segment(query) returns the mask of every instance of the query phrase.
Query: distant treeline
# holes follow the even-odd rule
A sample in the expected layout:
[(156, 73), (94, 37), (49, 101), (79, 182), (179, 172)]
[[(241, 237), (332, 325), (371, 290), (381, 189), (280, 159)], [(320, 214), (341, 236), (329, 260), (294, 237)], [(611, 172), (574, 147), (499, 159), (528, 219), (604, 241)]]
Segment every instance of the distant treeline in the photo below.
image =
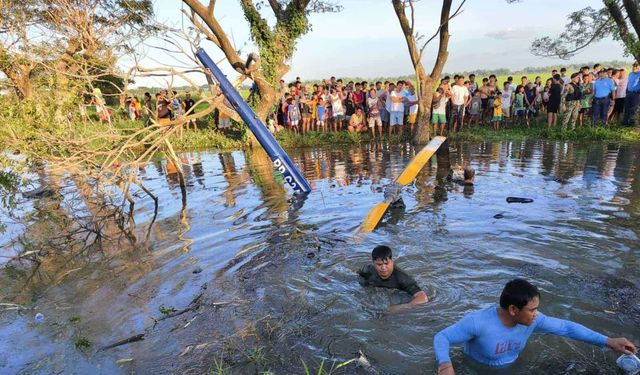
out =
[[(467, 76), (472, 73), (479, 77), (487, 77), (492, 74), (499, 76), (506, 76), (511, 75), (515, 77), (519, 75), (526, 75), (550, 73), (554, 69), (558, 69), (565, 67), (569, 73), (577, 71), (583, 66), (593, 67), (597, 63), (605, 67), (612, 67), (617, 68), (624, 67), (629, 68), (632, 64), (630, 61), (612, 60), (613, 61), (595, 62), (589, 62), (577, 64), (570, 64), (566, 65), (562, 64), (539, 67), (528, 67), (518, 70), (514, 70), (505, 68), (487, 69), (480, 69), (460, 72), (456, 71), (443, 73), (442, 76), (452, 76), (455, 74), (461, 74)], [(341, 79), (346, 82), (351, 81), (357, 82), (368, 81), (366, 82), (408, 80), (415, 81), (415, 74), (392, 77), (363, 77), (359, 76), (347, 77), (336, 77)], [(135, 96), (140, 97), (146, 92), (149, 92), (153, 94), (161, 89), (157, 87), (139, 87), (129, 91)], [(186, 91), (194, 92), (193, 86), (185, 86), (183, 87), (174, 87), (173, 90), (182, 93)], [(322, 79), (305, 79), (305, 77), (300, 78), (306, 83), (318, 83)], [(240, 91), (249, 89), (250, 85), (242, 85)], [(202, 89), (206, 89), (206, 85), (202, 85)], [(331, 77), (324, 77), (328, 79)]]

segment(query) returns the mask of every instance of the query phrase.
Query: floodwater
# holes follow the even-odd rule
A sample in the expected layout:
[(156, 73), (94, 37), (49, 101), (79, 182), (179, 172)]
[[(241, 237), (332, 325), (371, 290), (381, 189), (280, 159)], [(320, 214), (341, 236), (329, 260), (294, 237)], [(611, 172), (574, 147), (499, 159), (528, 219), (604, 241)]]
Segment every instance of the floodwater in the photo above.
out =
[[(322, 360), (343, 362), (363, 351), (372, 368), (344, 367), (345, 372), (395, 374), (434, 373), (433, 335), (468, 312), (497, 303), (502, 286), (513, 277), (526, 277), (542, 289), (541, 311), (549, 315), (577, 321), (612, 337), (625, 336), (639, 344), (640, 336), (640, 145), (528, 141), (450, 144), (450, 164), (472, 165), (477, 171), (475, 188), (464, 187), (446, 182), (447, 160), (432, 160), (402, 195), (405, 207), (393, 209), (374, 233), (364, 236), (353, 235), (369, 209), (383, 199), (382, 187), (397, 177), (417, 151), (409, 145), (364, 144), (359, 146), (293, 150), (289, 152), (314, 189), (304, 200), (291, 195), (263, 153), (247, 151), (182, 154), (186, 166), (187, 204), (183, 208), (178, 180), (167, 172), (165, 161), (149, 165), (140, 171), (141, 180), (160, 198), (160, 209), (146, 248), (118, 250), (115, 246), (101, 255), (85, 255), (47, 266), (31, 281), (36, 286), (24, 287), (19, 273), (5, 272), (2, 279), (11, 281), (2, 293), (3, 302), (18, 302), (29, 309), (0, 312), (0, 373), (209, 373), (219, 357), (232, 373), (303, 373), (302, 361), (316, 367)], [(551, 336), (534, 335), (516, 364), (496, 372), (471, 363), (457, 347), (451, 352), (458, 374), (499, 374), (616, 373), (615, 353)], [(387, 314), (388, 305), (409, 300), (402, 292), (364, 288), (357, 283), (355, 271), (370, 260), (370, 250), (379, 243), (392, 246), (397, 264), (413, 275), (432, 301), (405, 313)], [(257, 339), (259, 330), (250, 335), (265, 355), (220, 355), (218, 343), (268, 316), (282, 322), (273, 346)], [(207, 301), (197, 310), (154, 324), (161, 307), (183, 309), (204, 289)], [(136, 207), (136, 225), (144, 232), (153, 215), (153, 202), (141, 195)], [(98, 348), (147, 330), (146, 340), (98, 352)], [(507, 196), (533, 198), (533, 204), (508, 204)], [(73, 346), (80, 336), (90, 340), (90, 349), (78, 350)], [(15, 231), (10, 225), (1, 243), (6, 244)], [(34, 322), (37, 311), (45, 315), (44, 323)]]

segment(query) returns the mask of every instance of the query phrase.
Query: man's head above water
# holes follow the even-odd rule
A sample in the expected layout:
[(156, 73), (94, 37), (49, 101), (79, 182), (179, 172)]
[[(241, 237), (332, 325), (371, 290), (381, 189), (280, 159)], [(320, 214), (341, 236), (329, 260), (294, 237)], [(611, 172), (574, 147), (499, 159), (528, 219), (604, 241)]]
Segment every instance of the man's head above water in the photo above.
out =
[(392, 251), (390, 247), (383, 245), (379, 245), (374, 248), (372, 252), (372, 258), (373, 266), (380, 278), (384, 280), (389, 278), (393, 272), (394, 266), (394, 262), (392, 258)]
[(505, 286), (500, 297), (500, 306), (514, 324), (521, 324), (527, 326), (531, 325), (537, 316), (540, 299), (540, 293), (537, 287), (525, 280), (521, 279), (515, 279), (508, 282)]

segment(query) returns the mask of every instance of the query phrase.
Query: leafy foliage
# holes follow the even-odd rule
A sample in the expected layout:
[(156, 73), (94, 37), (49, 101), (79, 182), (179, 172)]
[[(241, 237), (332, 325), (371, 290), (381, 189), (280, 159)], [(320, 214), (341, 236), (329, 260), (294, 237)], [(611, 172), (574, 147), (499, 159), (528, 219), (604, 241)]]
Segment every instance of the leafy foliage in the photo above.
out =
[[(597, 42), (609, 37), (621, 42), (625, 49), (625, 53), (640, 59), (640, 46), (637, 25), (629, 19), (640, 19), (640, 13), (636, 7), (632, 8), (626, 7), (617, 0), (603, 0), (604, 8), (596, 9), (589, 6), (571, 13), (568, 17), (568, 21), (563, 32), (557, 37), (544, 36), (536, 39), (532, 42), (531, 49), (532, 53), (538, 56), (549, 57), (557, 57), (568, 59), (593, 43)], [(515, 3), (521, 1), (515, 0), (507, 0), (508, 3)]]
[(591, 7), (587, 7), (572, 13), (568, 16), (568, 22), (563, 33), (561, 33), (556, 39), (547, 36), (539, 38), (533, 41), (531, 47), (532, 52), (539, 56), (557, 56), (561, 58), (568, 58), (588, 45), (608, 37), (612, 36), (615, 31), (615, 24), (611, 18), (606, 8), (596, 10)]
[(278, 70), (282, 60), (287, 61), (292, 57), (295, 50), (297, 40), (311, 30), (311, 25), (307, 17), (312, 13), (335, 12), (342, 10), (342, 6), (331, 2), (316, 0), (306, 2), (295, 0), (290, 1), (277, 1), (279, 7), (273, 9), (277, 20), (275, 26), (271, 27), (265, 18), (260, 14), (260, 10), (267, 7), (263, 1), (259, 2), (254, 7), (251, 1), (241, 1), (243, 12), (249, 24), (251, 37), (258, 48), (261, 61), (261, 67), (267, 79), (274, 88), (283, 72)]

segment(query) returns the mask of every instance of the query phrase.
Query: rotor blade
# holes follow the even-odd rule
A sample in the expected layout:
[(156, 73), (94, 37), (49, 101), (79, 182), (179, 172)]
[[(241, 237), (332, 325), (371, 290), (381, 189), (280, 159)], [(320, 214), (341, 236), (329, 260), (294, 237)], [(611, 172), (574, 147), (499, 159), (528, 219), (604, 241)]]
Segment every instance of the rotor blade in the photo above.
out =
[(369, 212), (363, 221), (360, 227), (360, 232), (369, 233), (373, 231), (384, 215), (390, 205), (390, 202), (382, 202), (373, 207)]
[[(414, 158), (395, 181), (395, 183), (405, 186), (412, 182), (427, 162), (444, 142), (447, 137), (437, 136), (432, 139)], [(385, 201), (374, 206), (369, 212), (363, 221), (360, 227), (360, 232), (368, 233), (373, 231), (384, 215), (392, 202), (390, 201)]]
[(446, 137), (438, 136), (432, 139), (414, 158), (396, 180), (396, 182), (404, 186), (409, 185), (423, 168), (426, 163), (443, 143), (446, 139)]

